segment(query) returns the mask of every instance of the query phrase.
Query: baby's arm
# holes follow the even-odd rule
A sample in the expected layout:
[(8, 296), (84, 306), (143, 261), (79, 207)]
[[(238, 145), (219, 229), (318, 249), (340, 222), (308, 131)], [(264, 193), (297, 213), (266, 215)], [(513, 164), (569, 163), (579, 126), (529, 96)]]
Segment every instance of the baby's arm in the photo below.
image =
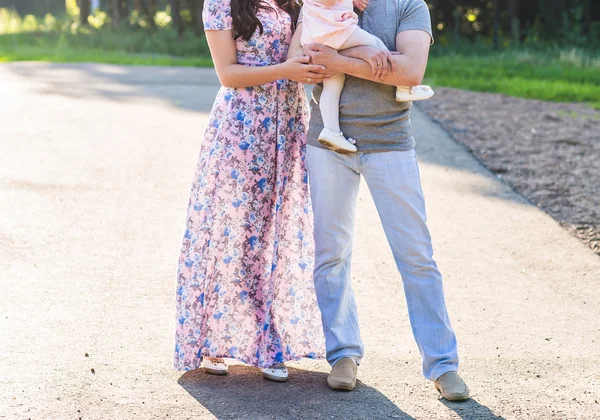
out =
[(303, 56), (307, 55), (304, 50), (301, 44), (302, 29), (302, 25), (301, 21), (298, 25), (290, 43), (288, 54), (288, 58), (299, 56)]

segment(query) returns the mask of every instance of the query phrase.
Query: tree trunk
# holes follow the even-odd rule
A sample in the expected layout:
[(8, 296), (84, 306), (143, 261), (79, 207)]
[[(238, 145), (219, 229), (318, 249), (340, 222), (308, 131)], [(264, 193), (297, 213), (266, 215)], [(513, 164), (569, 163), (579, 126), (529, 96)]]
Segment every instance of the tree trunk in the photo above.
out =
[(453, 31), (454, 41), (457, 46), (460, 43), (461, 33), (462, 16), (458, 9), (455, 9), (453, 13)]
[(143, 0), (134, 0), (134, 7), (140, 17), (142, 17), (147, 20), (148, 23), (151, 28), (155, 28), (155, 23), (154, 18), (156, 11), (152, 12), (149, 3)]
[(80, 22), (81, 26), (86, 26), (90, 23), (88, 21), (91, 11), (91, 0), (78, 0), (78, 4), (80, 11)]
[(179, 38), (183, 37), (184, 31), (184, 24), (183, 20), (181, 16), (181, 4), (180, 0), (168, 0), (171, 7), (171, 16), (174, 24), (175, 24)]
[(500, 15), (499, 8), (499, 0), (494, 0), (493, 5), (493, 30), (492, 41), (493, 49), (496, 50), (499, 48), (499, 34), (500, 30), (499, 15)]
[(157, 0), (147, 0), (148, 10), (148, 14), (151, 27), (154, 28), (156, 27), (155, 18), (157, 11), (158, 11)]
[(198, 31), (202, 34), (204, 33), (203, 14), (203, 10), (205, 1), (203, 0), (196, 0), (197, 4), (196, 7), (197, 23)]
[(120, 0), (120, 10), (121, 16), (123, 19), (127, 19), (129, 16), (129, 4), (128, 0)]
[(438, 19), (439, 14), (438, 9), (439, 0), (431, 0), (428, 2), (430, 5), (430, 12), (431, 16), (432, 28), (435, 32), (435, 30), (439, 22)]
[(119, 27), (121, 22), (121, 9), (120, 0), (111, 0), (110, 6), (111, 4), (112, 19), (113, 27)]
[(201, 36), (204, 31), (202, 13), (203, 6), (204, 0), (184, 0), (184, 4), (190, 12), (192, 20), (192, 24), (194, 31), (196, 35)]
[(551, 33), (556, 37), (561, 37), (563, 30), (563, 15), (568, 12), (565, 9), (565, 4), (564, 0), (551, 0), (551, 10), (552, 26), (554, 29)]
[(592, 11), (591, 0), (584, 0), (583, 9), (583, 16), (584, 20), (583, 25), (583, 32), (587, 39), (590, 40), (591, 36), (592, 16)]
[(553, 16), (557, 17), (558, 19), (565, 10), (565, 4), (564, 0), (552, 0), (551, 4)]
[(508, 8), (510, 29), (512, 38), (516, 46), (520, 41), (520, 23), (518, 11), (518, 0), (508, 0)]

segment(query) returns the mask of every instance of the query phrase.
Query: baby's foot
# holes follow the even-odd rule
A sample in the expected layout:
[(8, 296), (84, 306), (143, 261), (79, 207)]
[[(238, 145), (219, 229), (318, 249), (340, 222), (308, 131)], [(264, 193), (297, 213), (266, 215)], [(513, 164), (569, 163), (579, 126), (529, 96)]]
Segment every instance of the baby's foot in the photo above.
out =
[(416, 101), (425, 100), (430, 98), (434, 95), (434, 91), (429, 86), (425, 85), (420, 85), (416, 86), (410, 87), (399, 86), (397, 87), (396, 96), (396, 101), (401, 102)]
[(319, 135), (318, 140), (319, 142), (328, 148), (339, 153), (353, 153), (357, 151), (356, 146), (352, 143), (354, 142), (351, 138), (350, 140), (345, 138), (342, 132), (337, 132), (324, 128)]

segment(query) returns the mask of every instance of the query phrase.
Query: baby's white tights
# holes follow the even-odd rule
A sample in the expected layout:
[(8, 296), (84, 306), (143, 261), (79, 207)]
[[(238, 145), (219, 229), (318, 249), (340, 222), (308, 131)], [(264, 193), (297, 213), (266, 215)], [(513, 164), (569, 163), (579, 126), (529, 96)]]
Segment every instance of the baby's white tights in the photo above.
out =
[[(323, 89), (319, 104), (323, 120), (324, 127), (335, 132), (340, 132), (339, 119), (339, 113), (340, 99), (345, 81), (345, 73), (338, 73), (323, 81)], [(386, 45), (377, 37), (367, 32), (360, 28), (357, 28), (350, 37), (339, 49), (341, 50), (359, 46), (370, 46), (387, 50)]]

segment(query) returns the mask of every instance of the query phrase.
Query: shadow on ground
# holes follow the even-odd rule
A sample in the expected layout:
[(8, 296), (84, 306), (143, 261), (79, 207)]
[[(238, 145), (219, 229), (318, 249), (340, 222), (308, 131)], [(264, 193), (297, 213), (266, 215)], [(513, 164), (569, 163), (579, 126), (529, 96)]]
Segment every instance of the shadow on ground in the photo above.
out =
[(497, 416), (487, 407), (480, 404), (474, 399), (472, 398), (463, 402), (451, 402), (444, 399), (439, 400), (447, 407), (452, 410), (463, 420), (505, 420), (504, 417)]
[(83, 100), (89, 98), (100, 97), (116, 102), (132, 102), (152, 98), (161, 100), (186, 111), (207, 113), (211, 110), (215, 96), (220, 86), (219, 80), (214, 70), (205, 68), (138, 66), (124, 66), (90, 63), (80, 63), (68, 64), (18, 62), (4, 65), (14, 74), (37, 83), (36, 92), (41, 95), (54, 95)]
[(229, 375), (222, 377), (205, 374), (202, 369), (186, 372), (177, 382), (204, 407), (219, 419), (275, 419), (284, 418), (329, 419), (333, 418), (350, 419), (370, 419), (385, 418), (414, 419), (377, 390), (364, 384), (359, 381), (354, 392), (337, 392), (329, 389), (326, 383), (327, 373), (290, 368), (290, 381), (284, 384), (264, 380), (257, 369), (243, 366), (231, 366)]

